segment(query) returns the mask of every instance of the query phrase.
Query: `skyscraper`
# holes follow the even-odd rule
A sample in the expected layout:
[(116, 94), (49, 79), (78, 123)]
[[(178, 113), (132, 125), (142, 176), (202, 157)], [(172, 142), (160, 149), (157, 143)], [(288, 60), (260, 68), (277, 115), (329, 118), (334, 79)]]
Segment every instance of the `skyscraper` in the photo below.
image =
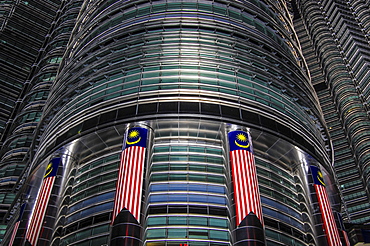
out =
[[(59, 0), (41, 2), (39, 1), (0, 1), (0, 8), (0, 128), (0, 142), (1, 146), (0, 157), (0, 220), (3, 222), (8, 218), (7, 214), (11, 205), (15, 198), (18, 189), (17, 185), (18, 179), (27, 165), (27, 155), (33, 139), (35, 138), (34, 131), (41, 116), (42, 112), (42, 106), (47, 98), (48, 90), (45, 86), (52, 84), (50, 76), (41, 77), (32, 79), (32, 74), (37, 73), (40, 63), (39, 59), (43, 54), (42, 48), (46, 41), (45, 36), (47, 36), (60, 4)], [(2, 222), (0, 232), (1, 238), (4, 233), (6, 225)], [(35, 85), (35, 80), (44, 81), (44, 84)]]
[[(338, 168), (329, 136), (332, 132), (327, 130), (320, 103), (324, 105), (328, 84), (324, 83), (327, 74), (313, 74), (309, 71), (323, 72), (309, 58), (314, 51), (308, 44), (310, 38), (319, 43), (326, 40), (309, 32), (317, 22), (301, 19), (317, 8), (322, 11), (319, 3), (298, 1), (292, 5), (285, 1), (74, 1), (61, 1), (38, 59), (39, 65), (30, 76), (32, 85), (22, 97), (25, 103), (15, 118), (21, 119), (12, 124), (6, 139), (25, 137), (31, 128), (33, 139), (27, 146), (22, 160), (26, 165), (13, 192), (17, 194), (7, 218), (8, 228), (3, 242), (15, 245), (186, 245), (190, 246), (255, 245), (349, 245), (340, 214), (348, 221), (348, 211), (342, 202), (333, 168)], [(11, 147), (2, 156), (3, 167), (8, 168), (16, 155), (6, 154), (16, 149)], [(322, 54), (323, 66), (337, 66)], [(35, 112), (31, 127), (27, 117)], [(366, 153), (359, 149), (358, 155), (365, 158)], [(362, 112), (363, 122), (367, 122), (366, 113)], [(354, 138), (357, 134), (347, 133)]]
[(333, 144), (334, 150), (334, 165), (346, 207), (344, 215), (348, 217), (348, 221), (352, 223), (368, 223), (370, 218), (369, 187), (369, 162), (370, 154), (368, 150), (370, 143), (369, 139), (370, 135), (369, 109), (367, 105), (369, 101), (369, 63), (368, 58), (369, 48), (369, 24), (368, 15), (369, 11), (368, 4), (362, 1), (323, 1), (319, 2), (305, 1), (297, 1), (303, 18), (298, 18), (302, 23), (301, 28), (298, 28), (302, 46), (312, 75), (312, 82), (317, 92)]

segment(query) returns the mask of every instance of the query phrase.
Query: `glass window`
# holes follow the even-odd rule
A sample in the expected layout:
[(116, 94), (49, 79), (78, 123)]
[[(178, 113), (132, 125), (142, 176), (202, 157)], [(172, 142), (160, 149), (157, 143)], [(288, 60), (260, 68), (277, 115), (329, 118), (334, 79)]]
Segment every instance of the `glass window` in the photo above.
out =
[(80, 231), (82, 232), (77, 232), (75, 235), (75, 239), (78, 240), (82, 239), (87, 238), (91, 235), (91, 229), (87, 229), (89, 230)]
[(148, 229), (146, 235), (147, 238), (150, 239), (161, 238), (165, 238), (166, 236), (166, 230), (164, 229)]
[(168, 229), (168, 238), (186, 238), (187, 234), (187, 230), (184, 228), (180, 229)]
[(148, 226), (157, 225), (166, 225), (166, 217), (149, 217), (147, 221)]
[(180, 202), (186, 202), (187, 200), (187, 195), (183, 194), (171, 194), (170, 193), (169, 198), (170, 203), (171, 201)]
[(211, 230), (210, 231), (210, 239), (220, 240), (224, 240), (225, 241), (229, 240), (229, 233), (227, 231)]
[(189, 229), (189, 238), (207, 239), (209, 238), (209, 235), (208, 230), (196, 229)]
[(103, 226), (99, 226), (92, 229), (92, 235), (100, 234), (101, 233), (108, 232), (109, 230), (109, 225), (101, 225)]
[(207, 226), (207, 217), (189, 217), (189, 225), (202, 225)]
[(159, 171), (168, 171), (169, 167), (169, 165), (167, 164), (153, 164), (152, 167), (152, 172)]
[(226, 228), (228, 227), (227, 223), (228, 224), (226, 219), (213, 218), (209, 218), (209, 226), (214, 227), (219, 227)]
[(178, 181), (183, 180), (187, 180), (187, 176), (184, 172), (184, 174), (170, 174), (169, 176), (169, 180), (180, 180)]
[(169, 225), (186, 225), (187, 223), (187, 217), (183, 216), (172, 216), (168, 218), (168, 221)]
[(104, 236), (104, 237), (95, 238), (92, 240), (91, 241), (91, 246), (96, 246), (107, 245), (108, 241), (108, 236)]

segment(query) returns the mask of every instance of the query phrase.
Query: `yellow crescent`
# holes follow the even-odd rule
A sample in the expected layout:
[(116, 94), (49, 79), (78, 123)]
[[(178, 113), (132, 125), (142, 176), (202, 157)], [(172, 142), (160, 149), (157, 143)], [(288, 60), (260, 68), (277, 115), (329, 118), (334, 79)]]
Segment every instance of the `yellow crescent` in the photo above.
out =
[(136, 143), (140, 142), (141, 138), (140, 136), (139, 139), (135, 141), (131, 142), (130, 143), (127, 139), (126, 142), (126, 143), (132, 145), (132, 144), (136, 144)]
[(317, 177), (318, 181), (323, 185), (325, 186), (325, 182), (324, 184), (323, 180), (321, 180), (321, 175), (318, 174)]
[(251, 145), (250, 144), (249, 142), (247, 145), (243, 145), (239, 144), (235, 139), (235, 143), (238, 147), (243, 148), (247, 148)]
[(46, 177), (52, 172), (53, 168), (51, 167), (48, 171), (47, 169), (47, 173), (44, 175), (44, 179)]

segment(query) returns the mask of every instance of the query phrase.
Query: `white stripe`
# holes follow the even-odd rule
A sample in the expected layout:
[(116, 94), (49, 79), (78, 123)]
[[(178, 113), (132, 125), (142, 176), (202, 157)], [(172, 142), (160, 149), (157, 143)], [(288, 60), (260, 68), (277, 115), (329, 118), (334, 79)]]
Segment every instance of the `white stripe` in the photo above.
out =
[(118, 212), (120, 213), (123, 208), (130, 210), (128, 203), (131, 199), (131, 196), (130, 187), (128, 186), (131, 182), (131, 173), (132, 169), (131, 165), (132, 153), (132, 147), (128, 147), (130, 148), (126, 149), (127, 152), (125, 164), (125, 171), (124, 169), (125, 175), (123, 181), (123, 188), (124, 186), (121, 196), (122, 196), (122, 200), (121, 210)]
[(252, 174), (251, 176), (253, 180), (253, 185), (254, 203), (254, 212), (259, 219), (260, 219), (261, 223), (263, 223), (262, 216), (261, 206), (260, 199), (260, 195), (258, 186), (258, 182), (256, 168), (254, 161), (254, 157), (252, 153), (248, 152), (248, 156), (249, 160), (248, 163), (250, 167)]
[(246, 190), (245, 199), (245, 208), (246, 206), (245, 212), (243, 215), (243, 219), (251, 212), (253, 211), (253, 196), (254, 198), (253, 192), (252, 179), (250, 169), (248, 163), (248, 158), (247, 154), (249, 154), (245, 151), (240, 150), (240, 151), (243, 156), (242, 163), (244, 170), (243, 176), (244, 182), (244, 187), (242, 187)]
[(129, 155), (128, 157), (126, 170), (127, 174), (127, 179), (125, 179), (125, 190), (123, 196), (124, 194), (124, 207), (132, 213), (132, 202), (134, 194), (133, 193), (134, 191), (132, 190), (133, 178), (134, 169), (136, 168), (135, 165), (135, 146), (129, 148)]
[(36, 224), (39, 216), (39, 209), (41, 202), (42, 204), (43, 197), (46, 193), (45, 194), (46, 183), (45, 185), (45, 180), (43, 180), (42, 183), (40, 190), (36, 199), (29, 225), (27, 231), (26, 237), (32, 244), (32, 241), (35, 229), (36, 229), (35, 222)]
[(328, 199), (326, 190), (324, 186), (316, 184), (318, 198), (319, 200), (319, 205), (322, 213), (322, 217), (329, 245), (332, 246), (340, 246), (342, 245), (334, 218), (329, 201)]
[(239, 199), (240, 201), (239, 192), (239, 186), (237, 176), (236, 178), (237, 172), (237, 167), (235, 157), (235, 151), (234, 151), (230, 153), (231, 158), (232, 170), (232, 174), (234, 190), (234, 196), (236, 211), (236, 225), (239, 225), (240, 221), (240, 219), (239, 217), (241, 212), (240, 210), (240, 206)]
[(47, 195), (44, 196), (44, 199), (42, 205), (41, 203), (40, 215), (36, 225), (36, 230), (34, 236), (34, 242), (35, 246), (39, 237), (40, 233), (43, 223), (46, 212), (47, 207), (49, 199), (51, 194), (52, 188), (54, 182), (55, 176), (47, 178), (48, 181), (46, 182), (47, 184), (46, 191)]
[(238, 176), (237, 174), (238, 179), (240, 199), (241, 214), (239, 216), (239, 223), (245, 218), (248, 213), (250, 209), (248, 201), (248, 197), (250, 193), (249, 188), (250, 188), (248, 184), (248, 171), (246, 168), (245, 157), (245, 153), (241, 150), (237, 150), (238, 160), (237, 167), (238, 165)]
[(139, 221), (140, 220), (141, 200), (142, 192), (143, 176), (143, 172), (145, 157), (145, 148), (138, 146), (133, 146), (128, 148), (123, 151), (121, 161), (118, 180), (117, 180), (115, 200), (113, 212), (112, 225), (115, 219), (124, 207)]
[(19, 226), (20, 222), (19, 220), (15, 225), (13, 229), (13, 230), (9, 244), (9, 246), (12, 246), (14, 242)]
[(253, 154), (248, 151), (244, 150), (235, 150), (230, 152), (231, 165), (232, 171), (232, 175), (234, 186), (234, 196), (236, 212), (236, 224), (239, 225), (244, 218), (252, 211), (260, 220), (263, 224), (262, 217), (262, 209), (260, 199), (256, 169), (254, 162), (254, 158)]
[(256, 168), (254, 156), (251, 153), (252, 160), (251, 164), (252, 164), (254, 171), (255, 179), (256, 189), (255, 191), (257, 195), (257, 199), (256, 203), (258, 207), (258, 217), (260, 220), (262, 224), (264, 224), (262, 210), (261, 199), (259, 190), (258, 181), (257, 168)]
[(138, 170), (139, 168), (139, 153), (141, 148), (135, 146), (134, 153), (134, 155), (132, 159), (132, 179), (130, 185), (131, 195), (130, 206), (130, 210), (133, 216), (138, 220), (137, 211), (138, 194), (139, 190), (138, 191), (139, 179), (140, 179)]
[(243, 220), (243, 217), (242, 217), (245, 213), (245, 191), (243, 188), (245, 187), (242, 182), (242, 178), (243, 167), (241, 167), (240, 162), (240, 155), (239, 151), (235, 151), (236, 160), (235, 164), (236, 170), (236, 175), (235, 180), (237, 187), (237, 194), (239, 198), (236, 202), (238, 202), (239, 209), (239, 213), (237, 215), (237, 220), (238, 218), (237, 225)]
[(143, 176), (144, 156), (144, 150), (141, 146), (138, 151), (137, 169), (136, 180), (136, 187), (135, 206), (134, 205), (135, 210), (134, 217), (138, 220), (136, 221), (140, 222), (140, 216), (141, 204), (142, 192)]
[(34, 206), (33, 212), (31, 217), (31, 221), (28, 227), (26, 235), (26, 239), (32, 244), (30, 245), (36, 245), (45, 215), (46, 210), (53, 186), (55, 178), (55, 176), (51, 176), (53, 177), (48, 177), (43, 180), (43, 183), (36, 199), (35, 208)]
[(343, 230), (343, 232), (342, 230), (343, 234), (346, 244), (346, 246), (350, 246), (350, 242), (347, 234), (346, 231)]

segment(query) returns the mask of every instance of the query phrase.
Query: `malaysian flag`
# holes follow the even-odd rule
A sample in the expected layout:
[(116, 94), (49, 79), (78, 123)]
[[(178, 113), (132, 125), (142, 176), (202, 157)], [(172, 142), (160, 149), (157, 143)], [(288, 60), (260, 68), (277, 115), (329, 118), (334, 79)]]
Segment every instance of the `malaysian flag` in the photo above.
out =
[(147, 135), (147, 129), (138, 127), (128, 129), (125, 137), (123, 150), (121, 154), (121, 158), (116, 187), (116, 192), (113, 212), (112, 223), (113, 225), (115, 219), (124, 208), (128, 210), (139, 223), (140, 221), (140, 215), (142, 191), (143, 179), (143, 172), (144, 166)]
[(23, 206), (21, 206), (19, 215), (13, 229), (9, 244), (9, 246), (12, 246), (14, 243), (15, 238), (19, 227), (19, 225), (21, 221), (23, 214), (26, 204), (25, 202), (24, 204), (21, 205)]
[(311, 170), (315, 189), (322, 217), (323, 225), (329, 246), (341, 246), (342, 244), (339, 235), (338, 228), (337, 228), (333, 213), (328, 197), (323, 179), (323, 175), (317, 166), (311, 166)]
[(351, 245), (349, 240), (348, 235), (345, 228), (341, 214), (335, 211), (334, 216), (339, 223), (339, 233), (342, 240), (342, 245), (349, 246)]
[(342, 232), (345, 244), (345, 246), (350, 246), (351, 245), (349, 240), (347, 232), (345, 230), (341, 230)]
[(251, 144), (251, 140), (249, 134), (243, 131), (233, 131), (228, 134), (230, 150), (230, 158), (234, 191), (234, 196), (236, 211), (236, 225), (239, 226), (246, 216), (252, 213), (257, 216), (261, 223), (263, 223), (260, 196), (258, 185), (256, 169), (253, 152)]
[(42, 183), (41, 187), (37, 196), (33, 210), (27, 230), (26, 235), (26, 239), (31, 246), (36, 245), (38, 240), (43, 223), (46, 212), (47, 207), (49, 200), (53, 187), (57, 173), (59, 165), (61, 161), (61, 158), (53, 158), (47, 166), (45, 174)]

